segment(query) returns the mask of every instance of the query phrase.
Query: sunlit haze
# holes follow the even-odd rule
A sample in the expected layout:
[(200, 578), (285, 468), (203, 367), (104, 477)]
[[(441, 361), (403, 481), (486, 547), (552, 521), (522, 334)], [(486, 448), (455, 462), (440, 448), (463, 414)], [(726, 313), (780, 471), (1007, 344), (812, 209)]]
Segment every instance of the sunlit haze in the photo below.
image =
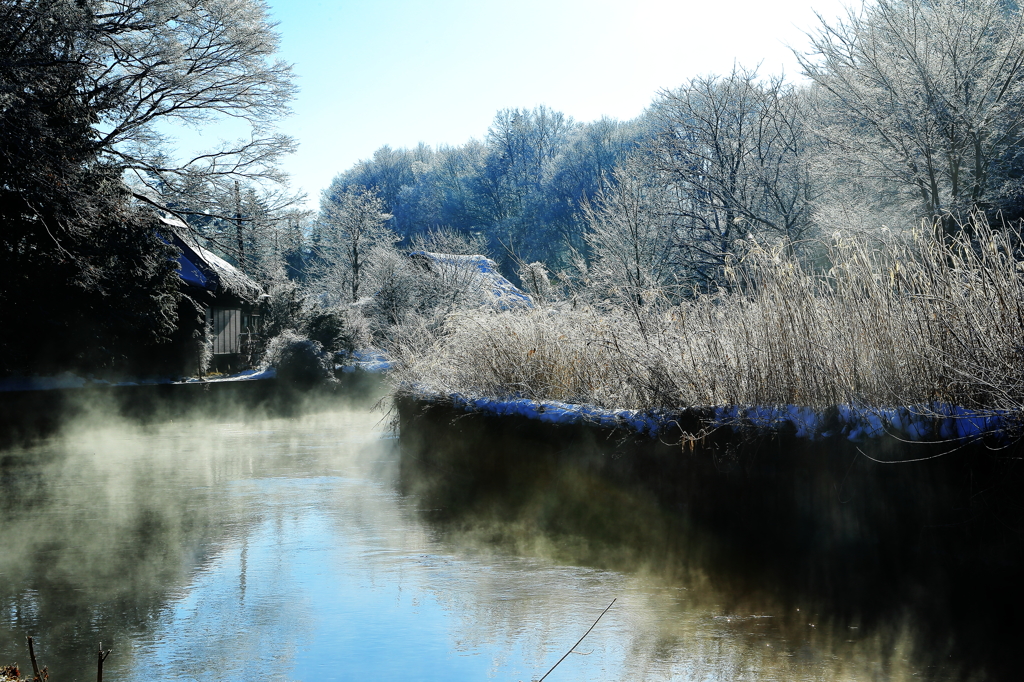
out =
[(782, 73), (798, 79), (799, 71), (789, 46), (802, 49), (807, 43), (803, 32), (816, 24), (815, 10), (830, 19), (845, 11), (837, 0), (768, 2), (708, 2), (655, 0), (522, 0), (512, 3), (483, 0), (399, 0), (314, 2), (289, 0), (270, 0), (271, 12), (282, 38), (280, 56), (294, 65), (300, 92), (282, 129), (300, 142), (299, 151), (284, 162), (294, 187), (307, 191), (311, 208), (332, 178), (381, 146), (458, 145), (472, 138), (483, 138), (496, 112), (504, 108), (531, 108), (542, 104), (585, 122), (605, 116), (627, 120), (640, 114), (660, 89), (677, 87), (690, 76), (728, 72), (735, 62), (747, 66), (761, 64), (761, 74)]

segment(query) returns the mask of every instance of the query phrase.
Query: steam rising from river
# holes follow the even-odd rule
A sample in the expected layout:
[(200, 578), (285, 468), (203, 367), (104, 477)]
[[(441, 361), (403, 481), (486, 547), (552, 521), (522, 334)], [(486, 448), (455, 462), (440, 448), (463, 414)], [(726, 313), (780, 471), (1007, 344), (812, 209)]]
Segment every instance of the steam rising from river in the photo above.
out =
[[(0, 662), (25, 662), (24, 635), (36, 635), (42, 663), (60, 680), (91, 674), (98, 641), (115, 649), (106, 666), (109, 679), (194, 679), (212, 674), (224, 680), (282, 676), (291, 679), (537, 679), (581, 635), (614, 596), (618, 603), (558, 671), (559, 679), (865, 679), (881, 673), (889, 679), (908, 679), (921, 669), (909, 656), (915, 629), (901, 622), (862, 633), (852, 621), (829, 623), (807, 608), (709, 573), (702, 561), (706, 544), (641, 489), (619, 488), (583, 468), (554, 467), (500, 483), (430, 469), (399, 447), (380, 410), (337, 405), (289, 417), (231, 412), (217, 419), (190, 417), (141, 425), (93, 412), (48, 441), (0, 452)], [(954, 677), (952, 668), (935, 677)]]

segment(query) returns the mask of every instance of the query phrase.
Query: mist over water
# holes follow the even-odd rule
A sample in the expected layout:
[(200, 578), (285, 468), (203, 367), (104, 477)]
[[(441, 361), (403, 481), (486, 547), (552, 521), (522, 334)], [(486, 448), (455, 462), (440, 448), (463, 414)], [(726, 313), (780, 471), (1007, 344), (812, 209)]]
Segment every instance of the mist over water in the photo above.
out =
[(371, 400), (280, 417), (235, 414), (221, 419), (187, 418), (141, 425), (89, 416), (51, 439), (0, 452), (0, 663), (29, 664), (24, 635), (34, 635), (38, 654), (55, 680), (94, 679), (97, 644), (114, 649), (104, 668), (109, 680), (258, 679), (538, 680), (616, 598), (615, 605), (549, 680), (961, 679), (986, 675), (955, 660), (942, 664), (946, 643), (934, 642), (936, 656), (921, 658), (920, 626), (911, 615), (870, 622), (764, 586), (755, 568), (725, 570), (720, 543), (640, 486), (615, 484), (581, 459), (574, 463), (491, 466), (487, 444), (469, 442), (449, 459), (421, 447), (409, 433), (397, 438)]

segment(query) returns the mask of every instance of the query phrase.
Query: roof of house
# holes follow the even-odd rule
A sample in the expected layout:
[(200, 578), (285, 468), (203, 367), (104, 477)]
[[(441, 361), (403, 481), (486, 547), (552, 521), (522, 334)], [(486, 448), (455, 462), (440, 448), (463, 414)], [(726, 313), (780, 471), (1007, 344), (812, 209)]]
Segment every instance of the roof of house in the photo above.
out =
[(186, 284), (215, 293), (222, 292), (230, 294), (250, 303), (257, 301), (264, 293), (262, 287), (240, 270), (212, 252), (200, 246), (192, 234), (191, 229), (182, 221), (172, 218), (160, 217), (161, 222), (167, 227), (165, 239), (179, 249), (181, 253), (177, 259), (180, 266), (179, 276)]

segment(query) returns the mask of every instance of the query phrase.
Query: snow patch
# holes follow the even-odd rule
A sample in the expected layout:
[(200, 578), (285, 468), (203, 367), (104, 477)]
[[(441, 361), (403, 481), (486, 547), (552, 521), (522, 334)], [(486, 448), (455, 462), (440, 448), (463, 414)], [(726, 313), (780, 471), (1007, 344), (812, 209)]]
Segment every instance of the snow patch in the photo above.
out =
[(373, 373), (379, 373), (387, 371), (392, 368), (392, 363), (382, 351), (370, 348), (354, 351), (351, 356), (353, 361), (349, 364), (341, 365), (335, 365), (335, 369), (347, 373), (352, 373), (358, 370)]
[(475, 411), (504, 416), (516, 415), (552, 424), (568, 424), (589, 423), (611, 428), (623, 428), (652, 437), (657, 437), (663, 426), (674, 420), (660, 413), (631, 410), (611, 410), (589, 405), (572, 404), (556, 401), (537, 401), (526, 399), (497, 399), (465, 396), (460, 394), (453, 394), (447, 397), (458, 407), (467, 411)]
[(986, 437), (1004, 441), (1019, 431), (1024, 414), (1011, 410), (974, 411), (955, 406), (937, 404), (890, 408), (873, 408), (843, 404), (823, 411), (796, 405), (740, 407), (725, 406), (676, 412), (664, 410), (645, 411), (601, 408), (595, 406), (518, 398), (501, 399), (469, 396), (457, 393), (441, 397), (422, 387), (414, 387), (412, 393), (422, 400), (431, 401), (448, 399), (459, 409), (501, 416), (518, 416), (553, 424), (589, 423), (611, 428), (621, 428), (654, 438), (671, 426), (678, 425), (682, 417), (696, 417), (711, 427), (730, 428), (735, 432), (752, 429), (764, 432), (790, 432), (798, 438), (811, 440), (841, 436), (854, 443), (889, 435), (910, 442), (930, 442), (946, 440), (973, 441)]
[(928, 405), (920, 405), (895, 408), (879, 408), (844, 404), (828, 410), (817, 410), (790, 405), (775, 407), (715, 407), (713, 425), (731, 427), (736, 430), (752, 427), (763, 430), (774, 431), (793, 429), (797, 437), (812, 439), (840, 435), (855, 443), (888, 435), (911, 442), (951, 440), (976, 440), (986, 436), (1002, 439), (1008, 437), (1010, 430), (1021, 421), (1021, 413), (1008, 410), (974, 411), (961, 407), (936, 403)]
[(208, 377), (204, 378), (194, 377), (178, 381), (168, 377), (146, 378), (134, 378), (116, 382), (88, 377), (83, 377), (67, 372), (52, 376), (9, 377), (0, 380), (0, 392), (57, 390), (62, 389), (76, 389), (88, 387), (119, 387), (174, 384), (214, 383), (248, 381), (274, 378), (276, 373), (273, 367), (260, 370), (253, 369), (226, 376)]
[(410, 257), (422, 259), (433, 272), (445, 268), (451, 268), (473, 272), (481, 289), (485, 291), (495, 309), (502, 311), (533, 308), (534, 304), (532, 298), (500, 274), (494, 261), (482, 255), (458, 255), (419, 251), (409, 253)]
[(276, 377), (276, 369), (272, 367), (267, 367), (262, 369), (251, 369), (227, 376), (209, 377), (205, 378), (193, 377), (181, 382), (173, 382), (180, 384), (203, 383), (223, 383), (271, 379)]

